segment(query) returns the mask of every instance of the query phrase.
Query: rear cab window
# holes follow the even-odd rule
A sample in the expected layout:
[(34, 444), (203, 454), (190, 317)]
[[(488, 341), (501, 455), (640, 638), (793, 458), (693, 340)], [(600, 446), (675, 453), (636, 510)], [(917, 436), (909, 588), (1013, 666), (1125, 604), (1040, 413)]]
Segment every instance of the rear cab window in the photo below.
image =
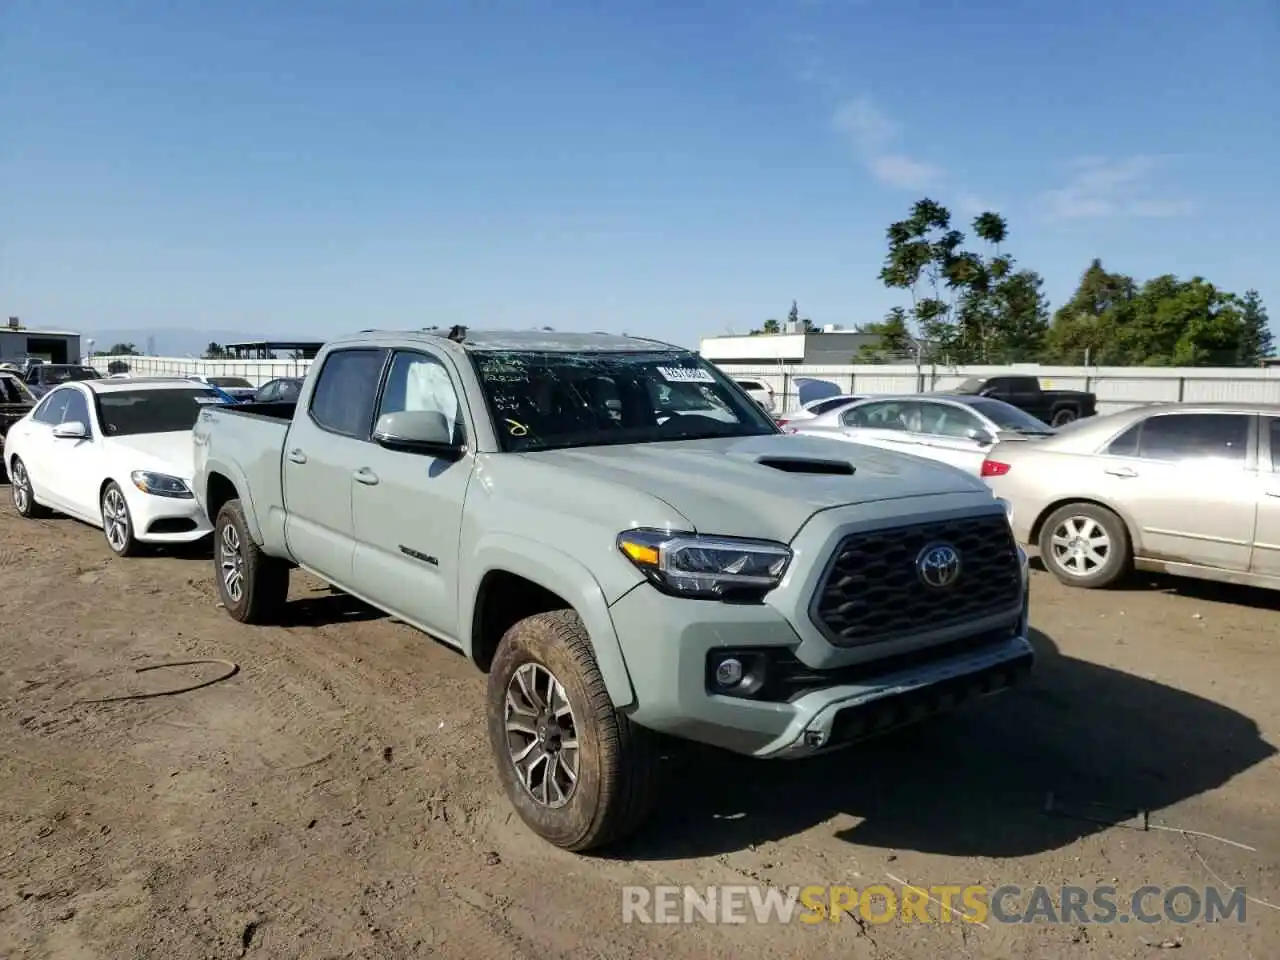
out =
[(371, 434), (379, 384), (388, 351), (384, 348), (354, 348), (336, 349), (325, 358), (311, 395), (307, 413), (311, 420), (325, 431), (359, 439), (368, 439)]

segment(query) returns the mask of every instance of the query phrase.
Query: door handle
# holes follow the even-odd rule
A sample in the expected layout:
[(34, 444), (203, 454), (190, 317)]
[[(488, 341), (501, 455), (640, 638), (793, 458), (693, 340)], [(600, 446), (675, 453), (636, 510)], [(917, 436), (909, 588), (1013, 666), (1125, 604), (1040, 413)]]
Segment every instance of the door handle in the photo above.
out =
[(1105, 474), (1121, 478), (1134, 478), (1138, 476), (1138, 473), (1132, 469), (1127, 467), (1120, 467), (1116, 468), (1109, 468), (1103, 471)]
[(353, 477), (358, 482), (367, 485), (376, 485), (380, 480), (373, 471), (366, 467), (362, 467), (353, 472)]
[(289, 451), (287, 455), (289, 460), (294, 463), (303, 464), (307, 462), (307, 457), (303, 451), (299, 448), (294, 449)]

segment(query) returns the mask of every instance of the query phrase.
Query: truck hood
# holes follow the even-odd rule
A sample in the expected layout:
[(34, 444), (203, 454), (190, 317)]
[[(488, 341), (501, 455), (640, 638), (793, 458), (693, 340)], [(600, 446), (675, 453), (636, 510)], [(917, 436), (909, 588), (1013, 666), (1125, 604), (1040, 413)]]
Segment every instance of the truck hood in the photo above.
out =
[(190, 431), (141, 434), (107, 438), (114, 460), (122, 469), (161, 472), (190, 482), (194, 475), (194, 448)]
[[(844, 441), (794, 435), (763, 436), (591, 447), (521, 454), (527, 459), (562, 468), (568, 473), (630, 487), (657, 497), (688, 519), (696, 532), (789, 541), (813, 514), (829, 508), (912, 497), (988, 491), (982, 481), (946, 464)], [(572, 479), (566, 479), (566, 489), (571, 496)]]

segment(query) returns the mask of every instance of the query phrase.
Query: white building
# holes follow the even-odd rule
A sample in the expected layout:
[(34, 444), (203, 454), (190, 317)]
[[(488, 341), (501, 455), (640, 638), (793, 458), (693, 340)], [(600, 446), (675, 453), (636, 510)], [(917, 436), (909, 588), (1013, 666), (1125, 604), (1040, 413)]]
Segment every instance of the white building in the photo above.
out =
[(802, 332), (786, 322), (783, 333), (703, 337), (700, 341), (699, 354), (717, 365), (760, 366), (811, 364), (844, 365), (856, 362), (854, 358), (864, 345), (879, 346), (879, 336), (844, 330), (832, 323), (816, 331)]

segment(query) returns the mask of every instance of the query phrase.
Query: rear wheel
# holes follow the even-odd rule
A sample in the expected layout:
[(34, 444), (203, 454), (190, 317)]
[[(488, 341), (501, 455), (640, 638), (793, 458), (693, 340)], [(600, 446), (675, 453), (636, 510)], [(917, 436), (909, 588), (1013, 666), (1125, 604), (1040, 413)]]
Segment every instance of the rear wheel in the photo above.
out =
[(1095, 504), (1075, 503), (1065, 505), (1052, 513), (1045, 521), (1040, 532), (1039, 545), (1042, 562), (1064, 584), (1086, 588), (1099, 588), (1109, 586), (1128, 573), (1132, 562), (1131, 546), (1127, 528), (1122, 519), (1110, 510)]
[(240, 622), (254, 624), (268, 623), (278, 617), (287, 599), (289, 583), (289, 568), (286, 563), (263, 552), (250, 535), (240, 500), (234, 499), (225, 503), (219, 511), (214, 526), (214, 557), (215, 579), (220, 600), (230, 616)]
[(11, 495), (16, 511), (25, 518), (36, 519), (47, 515), (47, 511), (35, 500), (33, 488), (25, 465), (21, 458), (15, 456), (10, 466), (10, 475)]
[(616, 841), (633, 832), (649, 814), (657, 794), (657, 755), (654, 735), (632, 723), (614, 708), (597, 665), (585, 627), (573, 610), (560, 610), (531, 616), (513, 626), (503, 637), (491, 667), (487, 692), (488, 732), (504, 790), (524, 822), (539, 836), (564, 849), (581, 852)]
[(1063, 408), (1054, 413), (1050, 424), (1055, 427), (1060, 427), (1075, 421), (1079, 417), (1075, 409)]

